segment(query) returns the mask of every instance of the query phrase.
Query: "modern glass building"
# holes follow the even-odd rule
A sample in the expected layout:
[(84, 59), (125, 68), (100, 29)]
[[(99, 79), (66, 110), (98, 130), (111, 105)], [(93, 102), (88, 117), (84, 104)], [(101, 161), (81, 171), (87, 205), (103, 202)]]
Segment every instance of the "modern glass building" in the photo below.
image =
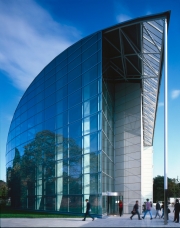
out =
[(133, 203), (138, 199), (141, 205), (147, 197), (152, 199), (152, 185), (153, 181), (152, 170), (152, 150), (155, 123), (164, 52), (164, 31), (165, 21), (169, 22), (170, 12), (165, 12), (156, 15), (152, 15), (121, 23), (93, 34), (79, 41), (64, 51), (51, 61), (37, 76), (23, 95), (14, 114), (8, 134), (6, 158), (7, 158), (7, 180), (9, 187), (12, 207), (18, 208), (65, 213), (85, 213), (85, 199), (89, 199), (92, 206), (92, 213), (100, 217), (106, 214), (117, 214), (117, 203), (121, 198), (124, 203), (124, 213), (131, 212)]

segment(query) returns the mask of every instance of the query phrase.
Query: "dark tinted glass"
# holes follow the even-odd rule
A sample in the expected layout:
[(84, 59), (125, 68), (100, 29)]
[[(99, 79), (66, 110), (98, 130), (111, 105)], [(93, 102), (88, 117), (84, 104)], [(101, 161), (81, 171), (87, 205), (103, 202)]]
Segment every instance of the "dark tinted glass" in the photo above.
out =
[(36, 111), (37, 113), (42, 111), (44, 108), (44, 100), (43, 100), (37, 104), (36, 105)]
[(88, 70), (92, 67), (97, 64), (97, 54), (95, 54), (88, 59), (82, 63), (82, 73), (86, 72)]
[(77, 121), (74, 123), (69, 125), (69, 138), (71, 139), (79, 137), (82, 135), (82, 125), (81, 121)]
[(56, 92), (56, 100), (58, 101), (62, 99), (66, 96), (67, 96), (67, 85), (65, 86)]
[(68, 82), (72, 81), (73, 79), (78, 77), (81, 73), (81, 65), (80, 65), (68, 73)]
[(46, 120), (54, 116), (56, 112), (56, 106), (54, 105), (50, 106), (49, 108), (45, 109), (45, 118)]
[(82, 108), (81, 104), (79, 105), (78, 105), (70, 109), (69, 110), (69, 123), (70, 123), (81, 118), (82, 116)]
[(82, 102), (82, 93), (81, 89), (79, 90), (74, 93), (70, 95), (69, 95), (68, 99), (68, 103), (69, 107), (71, 107), (81, 102)]
[(78, 56), (78, 57), (68, 64), (68, 72), (70, 72), (70, 71), (81, 63), (81, 56)]
[(66, 75), (60, 79), (56, 82), (56, 90), (58, 90), (63, 87), (67, 84), (67, 75)]
[(57, 72), (56, 75), (56, 80), (58, 80), (63, 77), (63, 76), (67, 74), (67, 66), (64, 67)]
[(50, 95), (55, 92), (55, 86), (56, 84), (55, 83), (53, 84), (47, 88), (46, 88), (44, 93), (46, 97)]
[(56, 78), (55, 75), (56, 74), (53, 75), (45, 81), (45, 86), (46, 88), (50, 85), (54, 83)]
[(89, 82), (90, 82), (97, 78), (98, 76), (98, 65), (97, 65), (82, 75), (83, 83), (83, 85), (89, 84)]
[(84, 109), (84, 117), (92, 114), (97, 112), (98, 110), (98, 97), (96, 97), (90, 100), (85, 101), (83, 105), (84, 106), (83, 111)]
[(81, 53), (81, 48), (77, 48), (79, 49), (76, 49), (76, 51), (72, 53), (72, 54), (68, 56), (68, 62), (70, 62), (74, 59), (78, 57)]
[(81, 88), (81, 76), (79, 77), (73, 81), (68, 84), (68, 92), (69, 94), (72, 93), (76, 90), (80, 88)]
[(56, 116), (56, 129), (63, 127), (63, 125), (67, 125), (68, 123), (68, 113), (66, 112), (64, 112)]
[(94, 44), (87, 49), (87, 50), (82, 53), (82, 61), (84, 61), (96, 52), (97, 52), (97, 43)]
[(84, 100), (86, 100), (90, 98), (98, 93), (98, 81), (94, 81), (94, 82), (88, 85), (83, 88), (83, 96)]
[(50, 131), (54, 131), (55, 129), (55, 118), (50, 118), (52, 119), (48, 119), (45, 123), (45, 129)]
[(48, 97), (46, 97), (45, 102), (45, 108), (49, 107), (50, 106), (56, 102), (56, 94), (54, 93)]
[(67, 108), (68, 107), (67, 98), (68, 97), (65, 98), (57, 103), (56, 105), (57, 109), (57, 114), (64, 112)]
[(63, 51), (61, 54), (56, 57), (56, 66), (60, 64), (61, 62), (67, 58), (67, 51)]

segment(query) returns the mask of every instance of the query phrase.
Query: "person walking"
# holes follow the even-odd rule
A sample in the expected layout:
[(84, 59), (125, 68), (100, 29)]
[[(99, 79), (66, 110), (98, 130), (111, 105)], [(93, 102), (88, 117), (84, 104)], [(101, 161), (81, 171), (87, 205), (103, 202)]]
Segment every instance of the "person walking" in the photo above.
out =
[(146, 211), (144, 212), (144, 216), (142, 217), (144, 220), (146, 215), (149, 211), (149, 213), (151, 217), (150, 219), (152, 220), (153, 218), (152, 219), (151, 206), (151, 202), (150, 204), (149, 199), (145, 199), (147, 200), (146, 205)]
[[(165, 219), (164, 218), (164, 202), (162, 202), (161, 209), (162, 209), (162, 213), (161, 218)], [(169, 209), (167, 204), (167, 220), (169, 220), (169, 216), (168, 214), (169, 212), (168, 211)]]
[(154, 218), (156, 218), (158, 214), (159, 218), (161, 218), (161, 217), (159, 213), (161, 209), (160, 205), (158, 201), (156, 201), (156, 214)]
[(175, 223), (179, 223), (179, 218), (180, 206), (179, 201), (177, 198), (176, 201), (174, 208), (175, 212), (175, 218), (174, 219)]
[(94, 216), (93, 218), (90, 214), (91, 209), (91, 205), (88, 199), (84, 200), (86, 201), (86, 214), (85, 212), (84, 219), (81, 221), (85, 221), (88, 214), (89, 216), (90, 217), (92, 218), (92, 221), (94, 221)]
[(162, 213), (161, 218), (163, 218), (164, 214), (164, 202), (162, 202), (161, 209), (162, 209)]
[(138, 219), (141, 220), (139, 212), (139, 208), (138, 201), (136, 201), (136, 203), (133, 208), (133, 212), (131, 217), (130, 218), (132, 221), (132, 217), (136, 214), (138, 215)]
[(120, 199), (119, 204), (119, 212), (121, 218), (122, 215), (123, 207), (123, 203)]

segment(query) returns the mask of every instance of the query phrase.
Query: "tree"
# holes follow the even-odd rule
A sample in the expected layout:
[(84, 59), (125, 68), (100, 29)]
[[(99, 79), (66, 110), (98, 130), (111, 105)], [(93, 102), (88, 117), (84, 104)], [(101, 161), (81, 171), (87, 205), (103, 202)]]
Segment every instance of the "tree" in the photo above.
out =
[[(164, 176), (159, 176), (158, 174), (158, 176), (154, 178), (153, 189), (153, 201), (156, 202), (157, 200), (160, 201), (164, 201)], [(172, 178), (168, 178), (168, 198), (172, 197), (173, 198), (179, 197), (180, 196), (180, 192), (179, 183), (174, 180), (176, 179)]]
[(2, 199), (6, 199), (8, 195), (8, 188), (6, 182), (5, 182), (1, 180), (0, 181), (0, 198)]

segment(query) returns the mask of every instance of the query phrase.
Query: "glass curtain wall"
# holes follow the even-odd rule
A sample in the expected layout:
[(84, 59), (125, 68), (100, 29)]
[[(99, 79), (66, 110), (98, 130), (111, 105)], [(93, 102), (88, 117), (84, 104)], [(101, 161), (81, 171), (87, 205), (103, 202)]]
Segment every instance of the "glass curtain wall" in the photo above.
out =
[[(102, 88), (103, 92), (102, 97), (102, 192), (113, 192), (114, 190), (114, 113), (114, 83), (103, 80)], [(103, 214), (107, 212), (107, 196), (103, 196), (102, 203), (102, 210)]]
[(11, 203), (13, 207), (38, 210), (45, 210), (75, 213), (83, 213), (85, 210), (85, 199), (88, 198), (92, 205), (92, 213), (97, 214), (101, 214), (101, 194), (102, 190), (101, 185), (101, 149), (102, 91), (101, 64), (102, 52), (101, 48), (102, 44), (100, 32), (81, 40), (66, 50), (58, 56), (42, 70), (29, 87), (22, 98), (15, 112), (10, 128), (8, 136), (6, 157), (7, 159), (7, 179), (10, 190)]

